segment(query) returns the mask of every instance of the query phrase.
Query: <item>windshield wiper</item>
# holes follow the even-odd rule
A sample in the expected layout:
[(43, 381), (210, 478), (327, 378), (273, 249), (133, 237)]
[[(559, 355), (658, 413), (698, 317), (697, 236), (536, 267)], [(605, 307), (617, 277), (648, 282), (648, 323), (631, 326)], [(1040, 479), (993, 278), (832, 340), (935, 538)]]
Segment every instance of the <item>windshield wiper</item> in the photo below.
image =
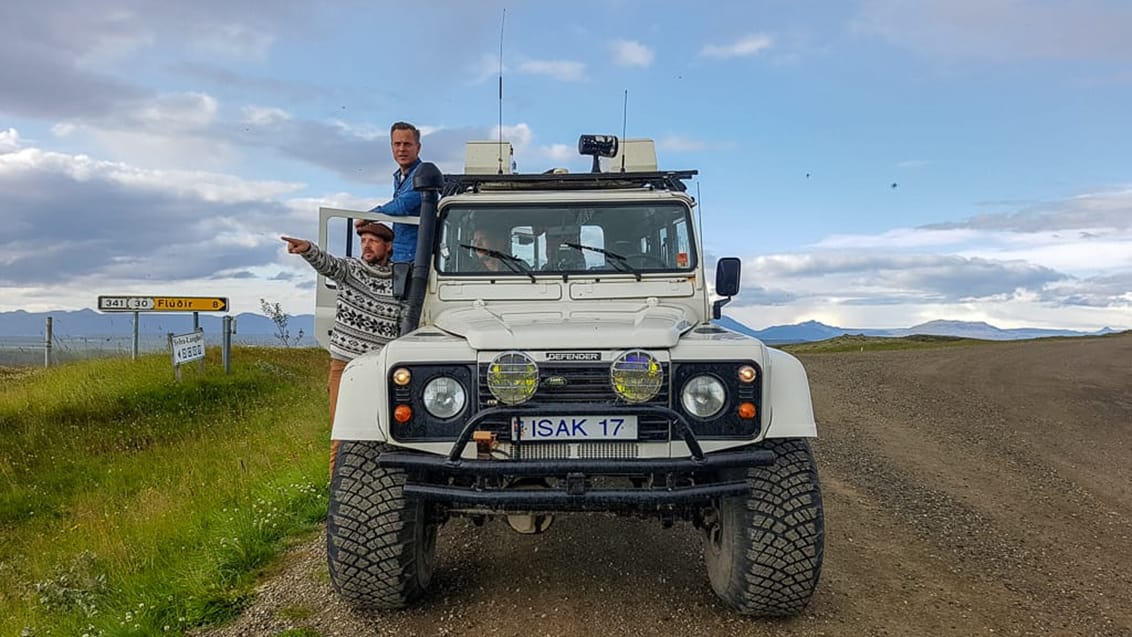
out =
[(526, 274), (530, 278), (531, 282), (536, 282), (535, 275), (529, 266), (523, 259), (492, 249), (480, 247), (470, 244), (460, 243), (459, 246), (465, 248), (470, 249), (499, 260), (513, 272)]
[(639, 270), (628, 263), (628, 258), (620, 254), (597, 247), (582, 244), (567, 242), (563, 242), (562, 245), (581, 251), (590, 251), (599, 253), (611, 259), (610, 263), (619, 271), (632, 273), (638, 282), (643, 279)]

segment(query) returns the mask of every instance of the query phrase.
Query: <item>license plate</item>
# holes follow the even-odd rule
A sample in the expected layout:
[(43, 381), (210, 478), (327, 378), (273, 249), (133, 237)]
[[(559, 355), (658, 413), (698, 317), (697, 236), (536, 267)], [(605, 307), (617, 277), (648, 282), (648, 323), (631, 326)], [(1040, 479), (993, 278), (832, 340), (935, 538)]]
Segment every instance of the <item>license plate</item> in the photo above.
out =
[(549, 440), (559, 441), (566, 440), (608, 440), (612, 439), (637, 440), (637, 415), (610, 416), (606, 415), (582, 415), (580, 416), (516, 416), (511, 419), (512, 439), (532, 441)]

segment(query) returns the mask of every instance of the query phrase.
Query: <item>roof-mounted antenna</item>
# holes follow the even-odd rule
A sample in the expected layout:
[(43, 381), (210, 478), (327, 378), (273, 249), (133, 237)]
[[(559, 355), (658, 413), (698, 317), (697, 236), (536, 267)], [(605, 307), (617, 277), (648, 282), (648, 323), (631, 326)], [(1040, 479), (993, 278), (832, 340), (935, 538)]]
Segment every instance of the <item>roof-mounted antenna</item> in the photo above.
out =
[(626, 136), (627, 124), (627, 100), (628, 92), (626, 88), (624, 91), (623, 108), (623, 129), (621, 139), (621, 163), (620, 172), (624, 173), (625, 171), (626, 154), (628, 149)]
[(504, 174), (503, 163), (503, 112), (503, 52), (504, 32), (506, 11), (505, 6), (502, 12), (499, 51), (498, 104), (498, 174)]

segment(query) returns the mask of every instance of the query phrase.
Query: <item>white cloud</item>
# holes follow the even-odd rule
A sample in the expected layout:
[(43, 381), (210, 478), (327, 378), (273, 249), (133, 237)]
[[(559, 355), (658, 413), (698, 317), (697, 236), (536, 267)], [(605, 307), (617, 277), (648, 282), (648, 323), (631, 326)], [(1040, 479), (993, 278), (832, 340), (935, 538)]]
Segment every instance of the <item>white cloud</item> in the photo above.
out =
[(8, 129), (0, 132), (0, 153), (13, 151), (20, 147), (20, 136), (18, 130), (9, 127)]
[(77, 117), (62, 121), (53, 126), (52, 131), (56, 136), (80, 142), (94, 142), (110, 158), (131, 164), (170, 169), (191, 169), (214, 168), (231, 164), (238, 156), (230, 138), (226, 139), (220, 128), (223, 124), (219, 119), (219, 101), (211, 95), (197, 92), (184, 92), (158, 95), (126, 103), (111, 113), (88, 117)]
[(385, 140), (389, 140), (389, 134), (386, 128), (367, 123), (361, 124), (355, 124), (336, 119), (331, 122), (334, 127), (352, 137), (366, 141)]
[(562, 81), (580, 81), (585, 79), (585, 64), (580, 62), (563, 60), (528, 60), (521, 63), (518, 70), (522, 73), (547, 76)]
[(654, 58), (654, 52), (648, 47), (636, 41), (618, 39), (611, 42), (611, 48), (613, 52), (613, 58), (615, 63), (620, 66), (633, 67), (648, 67), (652, 62)]
[(577, 148), (564, 144), (551, 144), (540, 149), (542, 155), (551, 160), (556, 161), (568, 161), (577, 158)]
[(254, 181), (228, 175), (198, 171), (161, 170), (140, 168), (120, 162), (97, 160), (85, 155), (71, 155), (29, 148), (0, 156), (0, 179), (25, 182), (29, 190), (36, 187), (35, 179), (50, 175), (58, 175), (77, 182), (98, 182), (154, 192), (162, 192), (178, 197), (196, 198), (203, 201), (229, 203), (270, 200), (304, 188), (304, 184), (275, 181)]
[(218, 101), (212, 96), (201, 93), (190, 92), (162, 95), (141, 105), (125, 117), (155, 130), (199, 130), (207, 127), (215, 121), (218, 109)]
[(150, 134), (167, 137), (172, 135), (204, 131), (216, 122), (220, 104), (214, 96), (198, 92), (164, 94), (134, 100), (111, 113), (89, 117), (77, 117), (59, 122), (52, 129), (57, 136), (67, 136), (82, 131), (119, 131)]
[(478, 84), (492, 78), (497, 78), (501, 71), (505, 73), (509, 70), (505, 64), (501, 67), (498, 54), (485, 53), (474, 63), (469, 66), (469, 72), (472, 78), (470, 84)]
[[(502, 139), (505, 141), (511, 141), (514, 152), (517, 154), (526, 149), (533, 139), (534, 135), (529, 125), (525, 123), (520, 123), (510, 126), (506, 125), (502, 127)], [(500, 137), (500, 128), (496, 126), (491, 129), (487, 139), (496, 139)]]
[(91, 32), (89, 48), (78, 56), (77, 62), (80, 66), (95, 67), (105, 65), (124, 58), (130, 54), (153, 44), (157, 39), (150, 27), (137, 13), (125, 8), (110, 9), (100, 16), (92, 15), (87, 18), (93, 23), (87, 26)]
[(272, 35), (244, 24), (235, 23), (219, 24), (206, 24), (198, 25), (191, 39), (193, 45), (206, 52), (238, 58), (264, 59), (275, 39)]
[(259, 126), (269, 126), (274, 124), (292, 119), (291, 114), (282, 109), (274, 107), (262, 107), (251, 105), (242, 108), (244, 124)]
[(926, 166), (930, 164), (930, 162), (926, 160), (914, 160), (907, 160), (901, 161), (896, 164), (898, 168), (921, 168)]
[(728, 44), (707, 44), (700, 50), (700, 56), (726, 59), (727, 58), (740, 57), (757, 55), (773, 46), (773, 41), (770, 36), (763, 34), (750, 34)]

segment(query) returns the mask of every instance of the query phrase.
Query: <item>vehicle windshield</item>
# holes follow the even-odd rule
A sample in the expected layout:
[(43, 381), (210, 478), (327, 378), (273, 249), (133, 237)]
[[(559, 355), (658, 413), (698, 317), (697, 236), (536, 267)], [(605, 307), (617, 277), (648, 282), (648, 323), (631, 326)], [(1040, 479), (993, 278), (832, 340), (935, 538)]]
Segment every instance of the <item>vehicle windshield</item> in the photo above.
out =
[(440, 239), (437, 260), (438, 271), (447, 274), (497, 274), (511, 276), (529, 276), (533, 273), (573, 274), (585, 272), (623, 272), (639, 277), (642, 273), (692, 270), (695, 266), (695, 251), (689, 226), (691, 220), (688, 207), (676, 202), (635, 202), (600, 206), (589, 203), (530, 206), (496, 205), (453, 205), (445, 209), (440, 220)]

